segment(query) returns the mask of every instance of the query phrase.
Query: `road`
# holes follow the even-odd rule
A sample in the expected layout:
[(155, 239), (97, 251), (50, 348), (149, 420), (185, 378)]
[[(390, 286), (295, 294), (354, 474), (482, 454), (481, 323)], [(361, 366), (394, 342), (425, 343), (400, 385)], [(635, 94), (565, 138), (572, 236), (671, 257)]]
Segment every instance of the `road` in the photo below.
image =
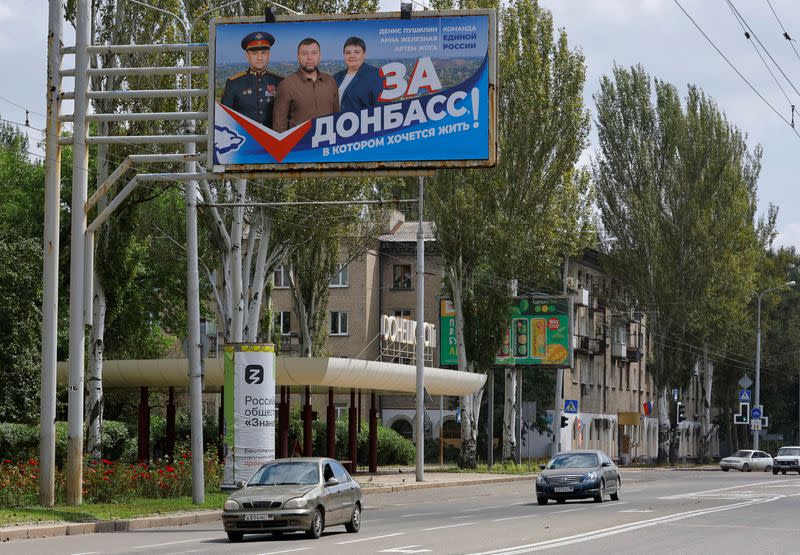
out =
[(707, 554), (720, 553), (791, 553), (800, 550), (800, 527), (796, 526), (800, 504), (800, 476), (758, 473), (645, 470), (638, 471), (622, 470), (623, 488), (621, 501), (598, 504), (588, 501), (569, 501), (565, 504), (537, 505), (532, 491), (533, 481), (439, 488), (366, 496), (362, 528), (359, 534), (347, 534), (342, 527), (328, 529), (320, 540), (309, 540), (299, 533), (276, 540), (269, 536), (246, 536), (242, 543), (230, 544), (218, 523), (107, 534), (98, 534), (1, 543), (0, 550), (5, 555), (40, 553), (93, 555), (104, 554), (242, 553), (247, 554), (317, 553), (331, 554), (392, 553), (428, 553), (486, 555), (507, 555), (540, 551), (587, 554), (669, 552)]

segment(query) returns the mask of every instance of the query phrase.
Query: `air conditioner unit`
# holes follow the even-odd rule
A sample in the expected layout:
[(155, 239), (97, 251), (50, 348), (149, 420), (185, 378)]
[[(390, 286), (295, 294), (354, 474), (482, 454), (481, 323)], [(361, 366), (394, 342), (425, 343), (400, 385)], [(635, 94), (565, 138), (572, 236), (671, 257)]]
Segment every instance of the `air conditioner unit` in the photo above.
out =
[(589, 292), (587, 289), (579, 288), (574, 290), (573, 291), (573, 301), (576, 306), (589, 306)]
[(567, 280), (567, 289), (572, 290), (576, 289), (576, 284), (577, 280), (573, 277), (568, 275)]

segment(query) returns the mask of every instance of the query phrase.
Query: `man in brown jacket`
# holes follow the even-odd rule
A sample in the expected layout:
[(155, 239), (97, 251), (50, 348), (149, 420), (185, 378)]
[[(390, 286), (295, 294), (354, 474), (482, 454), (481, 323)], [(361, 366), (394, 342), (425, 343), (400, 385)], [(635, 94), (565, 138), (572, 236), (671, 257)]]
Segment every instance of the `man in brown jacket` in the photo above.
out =
[(312, 38), (305, 38), (299, 44), (297, 53), (299, 68), (296, 72), (288, 76), (278, 85), (273, 115), (273, 129), (280, 132), (296, 126), (310, 119), (334, 113), (340, 111), (338, 88), (332, 75), (317, 70), (321, 58), (319, 42)]

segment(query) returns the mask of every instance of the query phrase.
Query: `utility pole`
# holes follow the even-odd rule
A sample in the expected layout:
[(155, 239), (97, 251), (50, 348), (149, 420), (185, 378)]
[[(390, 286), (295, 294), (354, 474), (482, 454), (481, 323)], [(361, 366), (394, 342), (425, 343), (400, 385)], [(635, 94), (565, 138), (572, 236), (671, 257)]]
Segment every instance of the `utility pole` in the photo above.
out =
[(416, 341), (416, 481), (420, 482), (424, 481), (424, 419), (425, 415), (424, 396), (424, 284), (424, 240), (423, 215), (424, 177), (419, 176), (418, 208), (419, 216), (417, 236), (417, 314)]

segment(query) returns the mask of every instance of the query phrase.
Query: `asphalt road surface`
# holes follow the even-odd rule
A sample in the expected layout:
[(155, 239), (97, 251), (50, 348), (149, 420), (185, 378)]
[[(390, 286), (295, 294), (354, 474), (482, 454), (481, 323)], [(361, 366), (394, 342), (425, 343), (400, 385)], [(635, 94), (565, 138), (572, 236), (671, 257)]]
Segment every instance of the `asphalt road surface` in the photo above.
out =
[(578, 501), (540, 506), (535, 501), (532, 481), (439, 488), (366, 496), (361, 532), (348, 535), (342, 526), (329, 528), (319, 540), (307, 540), (303, 534), (291, 534), (275, 540), (269, 535), (247, 535), (242, 543), (229, 543), (220, 522), (172, 528), (147, 529), (128, 532), (16, 541), (0, 544), (0, 552), (6, 555), (41, 553), (85, 555), (108, 554), (242, 553), (247, 554), (318, 553), (331, 554), (414, 553), (504, 555), (541, 551), (589, 554), (628, 553), (693, 553), (707, 555), (717, 553), (800, 553), (800, 476), (759, 473), (645, 470), (622, 471), (623, 488), (620, 501)]

